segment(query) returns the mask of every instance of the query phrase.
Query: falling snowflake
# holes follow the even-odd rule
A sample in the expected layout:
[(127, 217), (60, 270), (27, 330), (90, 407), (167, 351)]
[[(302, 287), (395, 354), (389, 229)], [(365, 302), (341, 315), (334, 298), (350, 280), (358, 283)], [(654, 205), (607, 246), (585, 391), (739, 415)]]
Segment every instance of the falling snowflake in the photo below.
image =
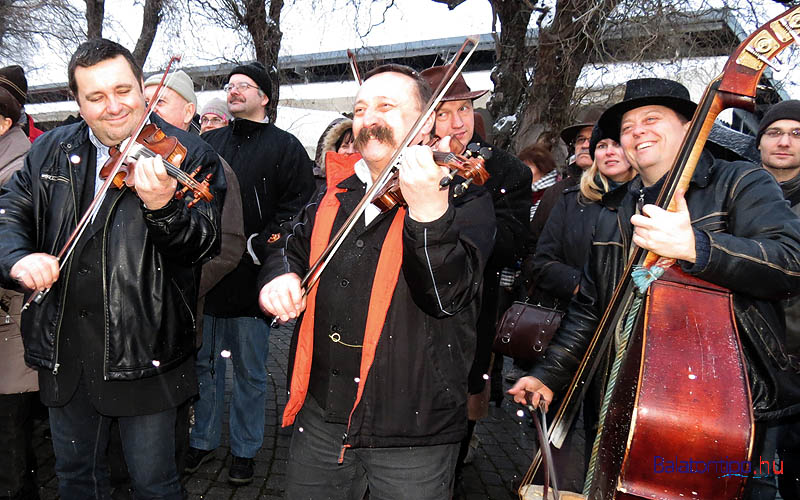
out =
[(160, 366), (160, 361), (156, 360), (153, 360), (152, 362), (153, 366), (158, 367)]
[(230, 358), (231, 354), (232, 353), (228, 350), (222, 350), (220, 353), (221, 357), (226, 358)]

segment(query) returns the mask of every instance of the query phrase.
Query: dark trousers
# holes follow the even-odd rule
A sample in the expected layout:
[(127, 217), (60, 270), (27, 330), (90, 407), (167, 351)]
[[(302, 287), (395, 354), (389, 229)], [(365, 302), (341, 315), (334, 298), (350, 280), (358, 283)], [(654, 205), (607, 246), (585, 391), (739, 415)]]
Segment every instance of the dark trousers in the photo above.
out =
[(37, 391), (28, 393), (0, 395), (0, 499), (9, 498), (38, 498), (38, 491), (35, 480), (36, 462), (32, 446), (32, 409), (38, 397)]
[(451, 498), (454, 472), (459, 443), (429, 446), (386, 448), (352, 448), (345, 451), (343, 464), (338, 463), (345, 425), (324, 422), (324, 412), (309, 394), (295, 422), (289, 453), (286, 492), (286, 500), (361, 500), (369, 487), (370, 500), (386, 500), (404, 498), (419, 500), (439, 500)]
[[(81, 382), (72, 398), (64, 407), (50, 407), (50, 421), (56, 462), (55, 468), (59, 481), (59, 493), (61, 500), (109, 499), (110, 483), (106, 456), (111, 418), (99, 414), (91, 404), (85, 387)], [(120, 435), (124, 454), (136, 499), (159, 499), (178, 500), (184, 498), (175, 463), (175, 429), (176, 409), (171, 409), (149, 415), (118, 417)]]

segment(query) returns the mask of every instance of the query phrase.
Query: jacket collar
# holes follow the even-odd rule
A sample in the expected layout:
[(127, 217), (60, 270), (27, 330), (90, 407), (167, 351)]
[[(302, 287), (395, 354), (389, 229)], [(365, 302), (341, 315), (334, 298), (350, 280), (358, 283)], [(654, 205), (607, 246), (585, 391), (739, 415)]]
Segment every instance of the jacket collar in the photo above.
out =
[[(690, 183), (700, 188), (708, 186), (714, 167), (714, 158), (708, 151), (704, 150), (697, 164)], [(603, 202), (606, 203), (606, 197), (608, 197), (608, 202), (617, 207), (627, 192), (637, 199), (643, 186), (641, 176), (638, 176), (623, 186), (627, 186), (627, 189), (620, 189), (622, 186), (604, 195)]]
[(257, 122), (245, 119), (240, 119), (238, 118), (233, 120), (231, 126), (233, 135), (248, 135), (256, 132), (262, 129), (265, 129), (271, 125), (269, 122)]

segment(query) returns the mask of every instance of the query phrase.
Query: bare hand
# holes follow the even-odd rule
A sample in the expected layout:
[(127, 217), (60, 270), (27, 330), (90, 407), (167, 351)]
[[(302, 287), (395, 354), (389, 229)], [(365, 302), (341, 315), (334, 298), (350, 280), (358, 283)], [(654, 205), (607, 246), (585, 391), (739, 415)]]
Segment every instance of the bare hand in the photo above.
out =
[(694, 233), (691, 224), (690, 214), (684, 196), (685, 190), (675, 192), (676, 212), (669, 212), (654, 205), (645, 205), (642, 210), (642, 214), (633, 215), (630, 220), (634, 227), (633, 243), (642, 248), (653, 252), (663, 257), (682, 260), (692, 263), (696, 262), (696, 253)]
[(507, 392), (514, 397), (514, 401), (521, 404), (531, 404), (534, 408), (538, 407), (540, 400), (543, 399), (547, 407), (553, 401), (554, 393), (537, 378), (530, 376), (525, 376), (518, 380), (514, 386)]
[(135, 163), (132, 176), (129, 172), (125, 179), (126, 184), (130, 187), (135, 187), (137, 194), (148, 209), (155, 210), (164, 207), (174, 196), (177, 186), (177, 180), (168, 174), (160, 155), (153, 158), (139, 158)]
[(301, 287), (301, 279), (296, 273), (288, 273), (283, 275), (278, 276), (262, 287), (259, 296), (259, 304), (261, 308), (266, 314), (274, 316), (284, 323), (292, 319), (296, 318), (306, 309), (306, 300)]
[(402, 194), (408, 205), (410, 217), (419, 222), (429, 222), (439, 219), (447, 210), (449, 193), (447, 188), (440, 188), (439, 181), (448, 174), (448, 170), (434, 163), (431, 149), (426, 146), (413, 146), (406, 149), (399, 170), (399, 182)]
[(49, 289), (59, 276), (59, 262), (57, 258), (51, 255), (44, 253), (33, 253), (22, 258), (13, 265), (11, 269), (10, 276), (26, 288), (30, 290), (42, 290)]

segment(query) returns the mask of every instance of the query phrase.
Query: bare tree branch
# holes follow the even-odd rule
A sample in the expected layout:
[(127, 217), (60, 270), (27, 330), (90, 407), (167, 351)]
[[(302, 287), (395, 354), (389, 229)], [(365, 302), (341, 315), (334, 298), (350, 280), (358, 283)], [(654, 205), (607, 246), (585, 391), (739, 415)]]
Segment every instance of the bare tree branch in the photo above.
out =
[(133, 54), (134, 59), (139, 65), (143, 67), (151, 48), (157, 32), (160, 23), (162, 19), (162, 11), (165, 0), (146, 0), (145, 3), (143, 13), (142, 28), (134, 49)]

